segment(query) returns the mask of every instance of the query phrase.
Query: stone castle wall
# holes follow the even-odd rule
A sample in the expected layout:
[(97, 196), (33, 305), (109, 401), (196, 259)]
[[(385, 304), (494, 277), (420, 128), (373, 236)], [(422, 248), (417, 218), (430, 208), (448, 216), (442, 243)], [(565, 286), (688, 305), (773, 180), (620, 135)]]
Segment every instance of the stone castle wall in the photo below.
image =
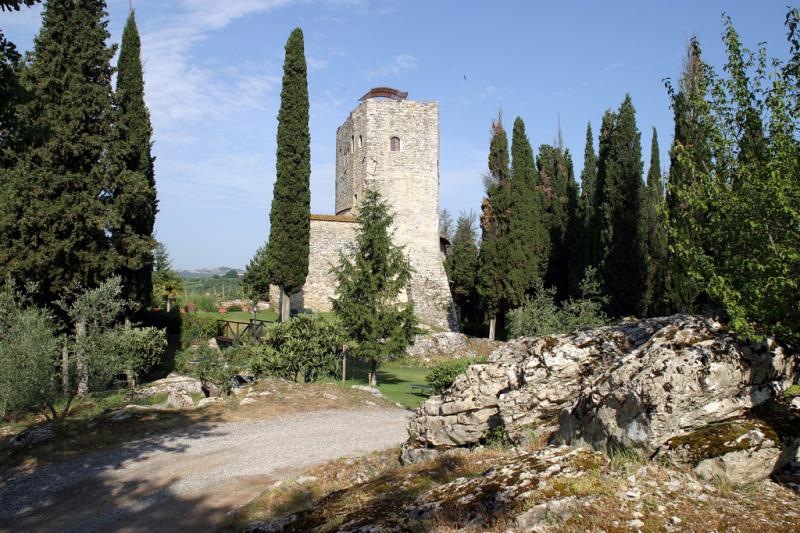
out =
[[(356, 216), (366, 187), (375, 188), (391, 206), (394, 216), (394, 242), (404, 247), (414, 272), (406, 294), (401, 295), (401, 301), (410, 298), (415, 306), (415, 313), (422, 322), (445, 329), (457, 329), (454, 306), (442, 261), (439, 231), (439, 121), (438, 104), (401, 100), (371, 98), (361, 102), (336, 132), (336, 216), (329, 221), (320, 220), (321, 216), (313, 215), (311, 225), (311, 253), (308, 278), (302, 292), (292, 298), (292, 309), (310, 308), (321, 311), (330, 310), (330, 298), (334, 295), (335, 283), (329, 273), (331, 261), (338, 259), (338, 251), (354, 234), (355, 225), (331, 220), (345, 216)], [(392, 150), (392, 137), (399, 138), (399, 150)], [(270, 300), (277, 304), (277, 296)]]

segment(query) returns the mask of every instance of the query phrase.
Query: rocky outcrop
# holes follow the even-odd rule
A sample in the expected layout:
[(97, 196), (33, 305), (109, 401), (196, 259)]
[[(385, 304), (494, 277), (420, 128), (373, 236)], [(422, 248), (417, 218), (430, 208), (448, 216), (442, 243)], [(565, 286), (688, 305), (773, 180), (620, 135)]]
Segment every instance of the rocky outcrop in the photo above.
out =
[(588, 442), (596, 447), (635, 446), (652, 454), (673, 437), (693, 432), (714, 423), (742, 416), (751, 408), (771, 398), (797, 377), (796, 361), (777, 346), (741, 345), (719, 322), (685, 314), (666, 317), (624, 321), (618, 325), (541, 338), (524, 338), (510, 342), (491, 354), (488, 363), (471, 366), (464, 375), (458, 377), (451, 389), (424, 402), (410, 425), (404, 458), (430, 457), (431, 453), (413, 450), (441, 450), (480, 443), (492, 428), (500, 426), (514, 439), (531, 427), (555, 430), (563, 440)]
[(200, 380), (175, 373), (170, 373), (167, 377), (153, 382), (142, 388), (136, 391), (135, 396), (139, 398), (144, 398), (165, 393), (169, 395), (176, 394), (190, 395), (192, 393), (202, 394), (203, 390)]

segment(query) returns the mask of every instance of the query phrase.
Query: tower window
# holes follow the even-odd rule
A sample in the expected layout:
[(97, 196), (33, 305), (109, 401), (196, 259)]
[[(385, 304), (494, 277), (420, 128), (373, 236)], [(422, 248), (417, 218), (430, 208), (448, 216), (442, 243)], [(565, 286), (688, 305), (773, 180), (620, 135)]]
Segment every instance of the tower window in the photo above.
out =
[(355, 148), (355, 143), (354, 136), (351, 136), (351, 145), (350, 149), (351, 153), (353, 153)]
[(363, 138), (360, 134), (358, 144), (359, 149), (360, 148), (362, 147), (363, 143)]
[(395, 137), (391, 137), (390, 143), (390, 147), (391, 151), (400, 151), (400, 141), (399, 137), (393, 136)]

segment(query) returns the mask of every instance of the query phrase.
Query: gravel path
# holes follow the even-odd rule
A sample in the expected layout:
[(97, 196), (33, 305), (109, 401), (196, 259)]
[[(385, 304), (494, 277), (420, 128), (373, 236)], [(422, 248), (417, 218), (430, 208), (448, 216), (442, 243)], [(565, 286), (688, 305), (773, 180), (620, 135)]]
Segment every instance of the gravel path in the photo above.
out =
[(189, 530), (209, 530), (228, 512), (252, 499), (277, 480), (289, 477), (310, 466), (338, 458), (396, 446), (406, 439), (407, 411), (371, 409), (356, 411), (321, 411), (265, 420), (224, 423), (202, 423), (128, 443), (117, 449), (94, 453), (81, 458), (40, 468), (28, 475), (9, 480), (0, 479), (0, 531), (120, 531), (131, 532)]

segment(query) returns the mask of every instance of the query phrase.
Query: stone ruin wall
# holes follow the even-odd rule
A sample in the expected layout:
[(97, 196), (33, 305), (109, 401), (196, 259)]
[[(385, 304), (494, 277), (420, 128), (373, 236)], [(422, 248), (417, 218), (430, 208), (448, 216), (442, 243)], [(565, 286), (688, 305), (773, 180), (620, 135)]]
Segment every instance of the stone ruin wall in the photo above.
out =
[[(309, 270), (305, 285), (301, 291), (291, 297), (290, 303), (291, 309), (296, 311), (309, 310), (316, 312), (332, 311), (331, 299), (335, 293), (336, 282), (334, 275), (330, 271), (331, 267), (338, 263), (339, 252), (345, 249), (346, 245), (354, 240), (357, 223), (354, 217), (342, 216), (312, 215), (310, 223), (310, 241)], [(273, 309), (279, 310), (279, 288), (275, 286), (270, 286), (270, 303)]]
[[(360, 103), (337, 131), (336, 158), (336, 215), (356, 216), (366, 186), (375, 188), (390, 205), (394, 214), (394, 243), (404, 246), (414, 272), (406, 294), (401, 294), (400, 301), (412, 300), (418, 317), (422, 322), (445, 329), (457, 330), (455, 310), (442, 260), (439, 232), (439, 121), (438, 104), (386, 99), (369, 99)], [(331, 261), (336, 261), (339, 249), (354, 236), (355, 224), (318, 220), (326, 216), (312, 215), (309, 276), (302, 292), (292, 298), (292, 309), (308, 308), (318, 311), (331, 310), (330, 298), (334, 294), (335, 282), (329, 272)], [(400, 151), (391, 151), (391, 137), (400, 138)], [(276, 306), (278, 292), (275, 288), (269, 300)], [(345, 225), (351, 229), (339, 232)]]

